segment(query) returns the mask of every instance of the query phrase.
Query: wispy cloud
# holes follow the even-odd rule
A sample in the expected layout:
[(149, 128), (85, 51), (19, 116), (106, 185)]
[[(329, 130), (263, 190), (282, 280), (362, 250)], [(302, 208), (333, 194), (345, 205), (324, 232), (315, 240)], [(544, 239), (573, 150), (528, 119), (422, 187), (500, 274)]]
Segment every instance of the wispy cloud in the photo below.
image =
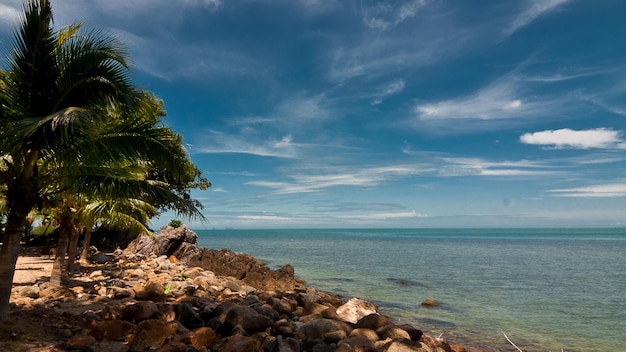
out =
[(532, 98), (523, 96), (519, 82), (514, 75), (508, 74), (491, 84), (468, 96), (431, 103), (422, 103), (415, 106), (414, 111), (419, 119), (426, 120), (469, 119), (487, 120), (506, 119), (521, 117), (535, 116), (541, 112), (545, 112), (548, 107), (554, 105)]
[(211, 141), (211, 143), (196, 147), (191, 151), (194, 153), (211, 153), (215, 154), (220, 153), (233, 153), (248, 154), (260, 156), (284, 158), (296, 158), (298, 155), (297, 146), (293, 142), (293, 137), (289, 135), (284, 136), (279, 140), (265, 140), (259, 143), (252, 142), (250, 136), (240, 136), (228, 135), (218, 131), (211, 130), (207, 132), (211, 137), (206, 139)]
[(334, 169), (327, 167), (322, 175), (312, 168), (311, 174), (302, 173), (294, 175), (285, 175), (291, 181), (276, 181), (264, 180), (252, 181), (245, 183), (248, 185), (268, 188), (273, 190), (272, 194), (289, 194), (322, 192), (329, 188), (336, 187), (348, 187), (371, 188), (386, 183), (417, 176), (454, 177), (542, 177), (561, 173), (551, 169), (545, 163), (522, 160), (518, 161), (510, 161), (492, 162), (481, 159), (474, 158), (434, 157), (408, 164), (400, 164), (366, 168), (353, 167), (349, 170), (338, 168)]
[(549, 12), (554, 10), (559, 6), (560, 6), (572, 0), (526, 0), (526, 7), (510, 22), (509, 26), (505, 29), (504, 34), (508, 37), (523, 27), (527, 25)]
[(527, 144), (545, 146), (560, 149), (570, 148), (575, 149), (605, 148), (626, 149), (626, 142), (620, 138), (622, 132), (605, 128), (601, 128), (585, 130), (574, 130), (566, 128), (555, 130), (547, 130), (539, 132), (530, 133), (526, 133), (520, 136), (520, 142)]
[(345, 215), (341, 215), (337, 216), (337, 218), (349, 220), (372, 221), (380, 221), (398, 219), (421, 218), (427, 218), (431, 215), (418, 213), (414, 211), (409, 211), (407, 212), (383, 213), (360, 214), (356, 214), (352, 215), (351, 214)]
[(372, 6), (367, 6), (362, 9), (363, 13), (363, 20), (367, 26), (374, 29), (385, 30), (397, 25), (415, 16), (418, 11), (427, 4), (427, 0), (411, 0), (398, 3), (391, 2), (379, 3)]
[(399, 79), (390, 83), (381, 89), (376, 95), (374, 99), (371, 104), (373, 105), (377, 105), (381, 104), (386, 97), (402, 92), (405, 87), (405, 83), (403, 79)]
[(12, 6), (0, 2), (0, 22), (6, 24), (15, 24), (19, 20), (20, 12), (21, 14), (21, 9), (17, 3)]
[(549, 166), (542, 162), (525, 160), (513, 161), (490, 161), (479, 158), (445, 157), (440, 160), (444, 161), (439, 171), (439, 175), (449, 177), (472, 176), (495, 176), (502, 177), (531, 176), (538, 176), (536, 177), (559, 174), (558, 172), (550, 169)]
[(625, 197), (626, 197), (626, 183), (615, 183), (611, 184), (594, 185), (584, 187), (561, 189), (555, 189), (548, 191), (560, 197), (570, 197), (593, 198)]

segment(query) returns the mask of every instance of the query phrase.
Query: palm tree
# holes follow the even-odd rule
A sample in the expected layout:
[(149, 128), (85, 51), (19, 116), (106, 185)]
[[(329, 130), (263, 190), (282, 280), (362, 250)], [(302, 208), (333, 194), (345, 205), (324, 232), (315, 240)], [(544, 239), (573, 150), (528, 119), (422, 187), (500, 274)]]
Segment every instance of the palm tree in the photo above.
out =
[(130, 83), (126, 60), (126, 51), (115, 39), (95, 31), (75, 36), (78, 25), (60, 33), (53, 29), (53, 17), (50, 2), (46, 0), (30, 0), (25, 5), (21, 23), (15, 35), (14, 47), (8, 60), (8, 69), (1, 75), (0, 108), (0, 151), (6, 168), (1, 178), (6, 185), (7, 218), (3, 245), (0, 251), (0, 322), (8, 318), (11, 287), (23, 228), (26, 217), (33, 208), (41, 203), (41, 190), (46, 186), (39, 172), (40, 163), (77, 153), (72, 150), (83, 140), (90, 137), (89, 126), (98, 118), (99, 108), (106, 102), (119, 102), (136, 95)]

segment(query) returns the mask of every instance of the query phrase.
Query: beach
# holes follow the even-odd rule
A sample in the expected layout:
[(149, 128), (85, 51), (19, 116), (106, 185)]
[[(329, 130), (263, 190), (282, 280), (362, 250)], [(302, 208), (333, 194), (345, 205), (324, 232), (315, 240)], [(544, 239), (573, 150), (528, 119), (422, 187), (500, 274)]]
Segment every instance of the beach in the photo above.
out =
[[(395, 323), (392, 318), (379, 313), (377, 304), (354, 297), (344, 297), (305, 285), (304, 280), (295, 279), (292, 266), (287, 265), (277, 270), (270, 269), (253, 256), (230, 251), (200, 248), (196, 244), (197, 236), (184, 228), (151, 236), (140, 236), (124, 250), (93, 255), (93, 263), (82, 266), (80, 275), (67, 277), (64, 287), (50, 287), (40, 273), (48, 268), (47, 255), (42, 256), (40, 248), (27, 248), (29, 253), (23, 255), (18, 267), (20, 282), (13, 286), (11, 319), (0, 324), (0, 349), (15, 351), (63, 351), (67, 350), (108, 351), (221, 351), (225, 352), (286, 351), (439, 351), (454, 352), (475, 351), (426, 334), (412, 325)], [(229, 272), (227, 277), (219, 272)]]

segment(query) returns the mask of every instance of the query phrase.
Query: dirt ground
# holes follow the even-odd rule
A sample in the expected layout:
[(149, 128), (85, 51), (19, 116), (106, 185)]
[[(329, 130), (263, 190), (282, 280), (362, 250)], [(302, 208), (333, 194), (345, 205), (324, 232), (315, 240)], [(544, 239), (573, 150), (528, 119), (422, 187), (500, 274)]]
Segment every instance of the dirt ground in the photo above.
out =
[[(76, 327), (79, 322), (66, 314), (61, 314), (57, 311), (47, 308), (22, 307), (16, 304), (17, 295), (12, 294), (10, 316), (7, 321), (0, 323), (0, 351), (17, 351), (50, 352), (65, 351), (60, 345), (67, 339), (65, 330)], [(52, 270), (53, 258), (46, 254), (42, 256), (42, 247), (22, 247), (18, 259), (14, 276), (13, 292), (26, 286), (33, 285), (38, 282), (48, 281)]]

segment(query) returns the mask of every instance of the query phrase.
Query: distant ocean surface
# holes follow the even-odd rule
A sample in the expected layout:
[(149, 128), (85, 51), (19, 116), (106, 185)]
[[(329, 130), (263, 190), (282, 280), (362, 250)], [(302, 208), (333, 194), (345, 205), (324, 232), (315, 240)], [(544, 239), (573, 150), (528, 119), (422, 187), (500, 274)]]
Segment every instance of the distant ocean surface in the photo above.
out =
[[(225, 248), (250, 254), (264, 261), (271, 269), (287, 264), (293, 265), (297, 276), (305, 279), (308, 285), (348, 297), (358, 297), (378, 303), (381, 313), (391, 316), (399, 323), (409, 323), (436, 336), (477, 348), (483, 347), (505, 351), (516, 351), (504, 338), (503, 332), (525, 352), (540, 351), (591, 352), (626, 351), (626, 229), (307, 229), (303, 230), (198, 230), (199, 246), (215, 249)], [(424, 308), (420, 302), (431, 297), (442, 304), (437, 308)]]

